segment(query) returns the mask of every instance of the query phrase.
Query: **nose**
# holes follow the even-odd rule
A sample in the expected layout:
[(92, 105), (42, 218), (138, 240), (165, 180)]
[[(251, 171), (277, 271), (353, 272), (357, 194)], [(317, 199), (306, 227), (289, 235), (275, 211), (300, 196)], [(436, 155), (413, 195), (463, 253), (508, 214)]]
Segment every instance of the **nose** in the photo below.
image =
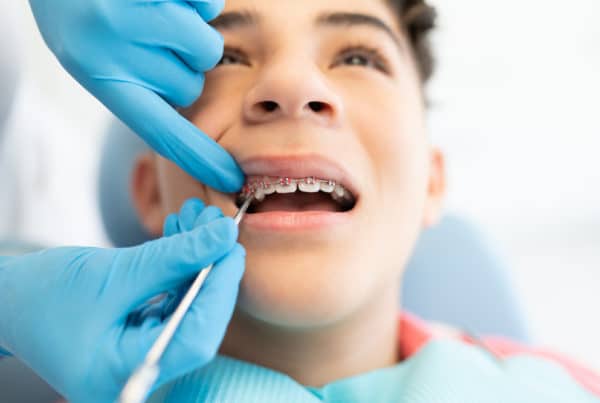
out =
[(244, 101), (243, 111), (246, 121), (252, 124), (268, 123), (280, 119), (308, 120), (323, 125), (335, 125), (339, 122), (342, 111), (342, 103), (339, 97), (328, 85), (321, 71), (317, 67), (299, 68), (297, 63), (295, 67), (288, 63), (282, 64), (264, 70), (255, 84), (248, 93)]

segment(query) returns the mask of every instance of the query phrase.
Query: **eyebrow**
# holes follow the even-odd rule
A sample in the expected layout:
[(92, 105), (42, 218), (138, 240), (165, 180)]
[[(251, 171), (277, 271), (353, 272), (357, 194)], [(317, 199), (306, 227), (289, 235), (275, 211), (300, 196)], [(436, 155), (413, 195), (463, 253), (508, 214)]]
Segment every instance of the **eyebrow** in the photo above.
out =
[(257, 13), (249, 11), (233, 11), (223, 13), (209, 23), (214, 28), (218, 30), (232, 30), (250, 27), (256, 27), (259, 23), (259, 17)]
[(317, 21), (317, 25), (324, 26), (341, 27), (339, 26), (352, 27), (362, 27), (360, 26), (374, 28), (388, 35), (400, 50), (402, 51), (403, 47), (402, 43), (392, 28), (382, 20), (379, 18), (371, 15), (359, 13), (335, 12), (334, 13), (324, 14), (318, 17)]
[[(391, 27), (379, 18), (368, 14), (347, 12), (332, 12), (320, 15), (316, 20), (316, 26), (333, 27), (368, 27), (376, 29), (388, 35), (400, 50), (402, 51), (404, 47), (397, 35)], [(217, 30), (232, 30), (255, 27), (259, 25), (260, 21), (260, 17), (256, 12), (245, 10), (239, 11), (225, 12), (210, 22), (210, 25)]]

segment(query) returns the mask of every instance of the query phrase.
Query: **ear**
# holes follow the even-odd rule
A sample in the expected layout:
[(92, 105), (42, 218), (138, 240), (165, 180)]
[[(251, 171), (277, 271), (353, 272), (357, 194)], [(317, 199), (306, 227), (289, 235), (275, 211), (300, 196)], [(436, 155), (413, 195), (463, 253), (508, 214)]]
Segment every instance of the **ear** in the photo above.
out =
[(446, 178), (445, 161), (443, 153), (438, 148), (432, 148), (430, 155), (430, 170), (426, 201), (423, 219), (423, 227), (430, 227), (436, 224), (439, 220), (441, 215), (443, 200), (446, 193)]
[(132, 171), (131, 182), (131, 193), (134, 206), (141, 221), (146, 230), (152, 235), (159, 237), (162, 235), (163, 221), (164, 214), (163, 213), (161, 195), (158, 178), (157, 159), (153, 153), (149, 152), (139, 156), (136, 160)]

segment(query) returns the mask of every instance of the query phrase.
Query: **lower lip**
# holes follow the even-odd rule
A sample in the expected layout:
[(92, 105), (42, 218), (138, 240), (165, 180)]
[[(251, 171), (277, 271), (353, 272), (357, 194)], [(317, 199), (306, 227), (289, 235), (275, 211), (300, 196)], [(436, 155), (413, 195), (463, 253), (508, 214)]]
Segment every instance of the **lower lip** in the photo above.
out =
[(275, 231), (288, 232), (299, 231), (322, 230), (327, 228), (346, 224), (351, 220), (352, 216), (351, 212), (338, 212), (316, 211), (297, 212), (281, 211), (248, 214), (245, 215), (242, 224), (250, 229), (265, 231)]

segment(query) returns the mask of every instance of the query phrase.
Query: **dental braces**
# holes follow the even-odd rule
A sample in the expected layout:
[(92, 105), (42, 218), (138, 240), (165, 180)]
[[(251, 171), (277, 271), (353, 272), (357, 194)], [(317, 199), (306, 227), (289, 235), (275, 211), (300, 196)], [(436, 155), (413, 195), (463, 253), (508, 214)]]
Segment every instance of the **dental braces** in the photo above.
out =
[(305, 193), (315, 193), (322, 192), (330, 194), (333, 199), (342, 204), (353, 204), (355, 201), (354, 196), (345, 187), (333, 180), (327, 179), (320, 179), (313, 177), (300, 178), (280, 177), (265, 177), (260, 179), (250, 179), (243, 188), (239, 196), (241, 200), (253, 195), (255, 200), (259, 202), (265, 199), (266, 196), (276, 193), (281, 194), (289, 194), (294, 193), (299, 190)]

